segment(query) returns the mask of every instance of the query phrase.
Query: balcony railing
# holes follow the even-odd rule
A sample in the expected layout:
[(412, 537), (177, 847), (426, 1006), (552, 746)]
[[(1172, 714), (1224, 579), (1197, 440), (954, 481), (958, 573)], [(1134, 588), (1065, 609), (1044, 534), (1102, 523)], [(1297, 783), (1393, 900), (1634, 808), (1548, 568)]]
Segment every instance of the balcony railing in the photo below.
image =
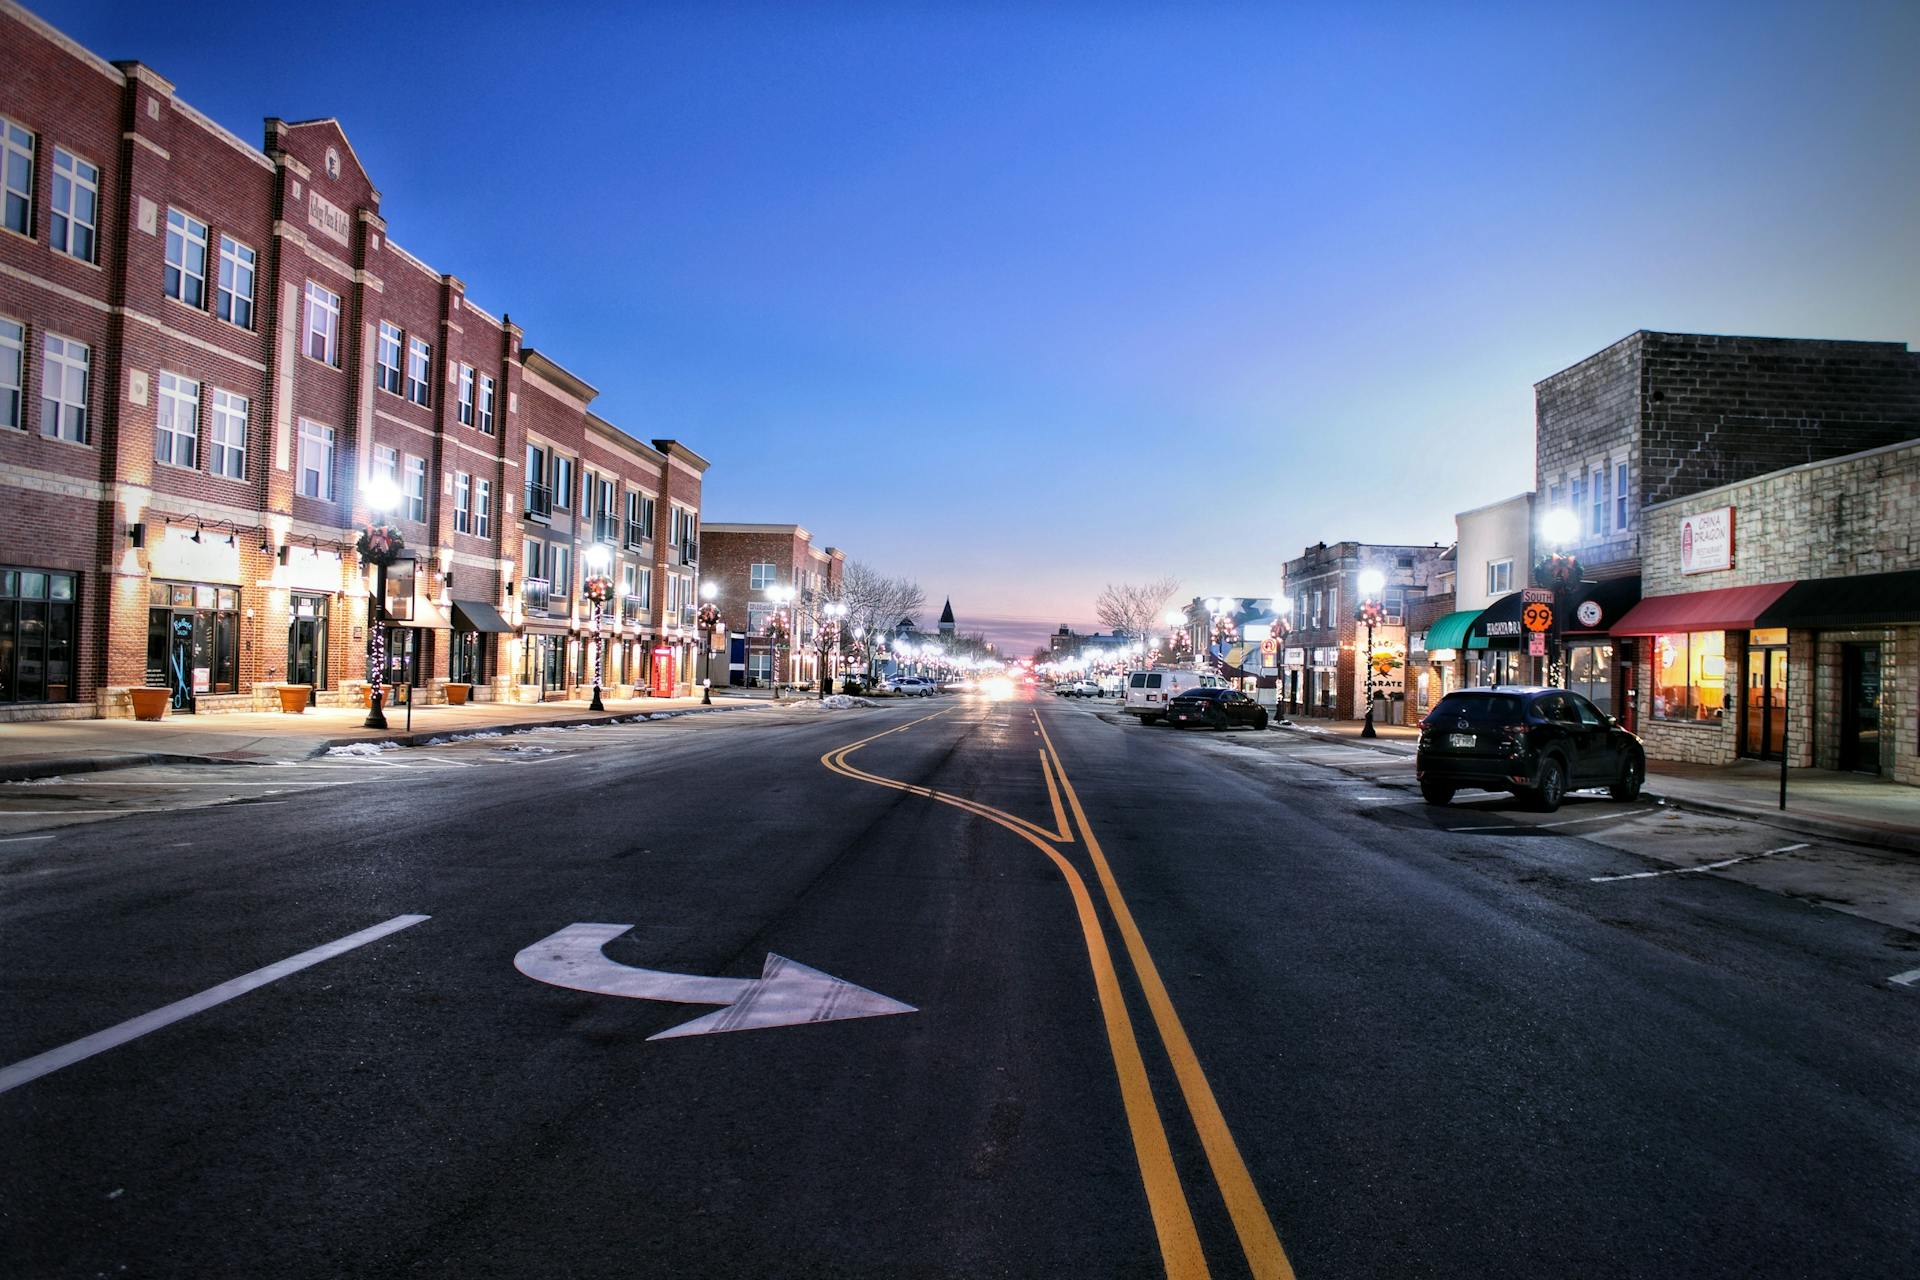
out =
[(679, 549), (679, 564), (689, 566), (696, 565), (698, 561), (698, 542), (694, 539), (688, 539), (682, 543)]
[(594, 541), (610, 545), (614, 543), (619, 532), (619, 523), (615, 516), (605, 513), (599, 513), (594, 516), (592, 524)]
[(525, 514), (526, 518), (545, 522), (550, 519), (552, 508), (552, 490), (546, 485), (529, 484), (526, 489)]
[(621, 621), (628, 624), (640, 622), (641, 615), (648, 611), (643, 607), (641, 598), (637, 596), (627, 596), (622, 598), (620, 611)]
[(690, 606), (677, 611), (678, 624), (683, 628), (690, 629), (695, 626), (696, 610)]
[(548, 616), (551, 606), (551, 585), (548, 580), (528, 578), (523, 581), (523, 599), (525, 611), (532, 616)]
[(642, 545), (648, 538), (645, 526), (638, 522), (628, 520), (625, 524), (625, 545), (630, 548), (636, 548)]

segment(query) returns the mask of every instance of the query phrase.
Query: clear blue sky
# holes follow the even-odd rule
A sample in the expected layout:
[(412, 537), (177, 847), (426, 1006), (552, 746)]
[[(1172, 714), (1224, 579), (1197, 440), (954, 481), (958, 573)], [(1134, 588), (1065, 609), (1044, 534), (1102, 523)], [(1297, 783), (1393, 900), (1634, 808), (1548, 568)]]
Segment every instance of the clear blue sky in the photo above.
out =
[(953, 598), (962, 623), (1023, 645), (1059, 621), (1088, 622), (1101, 583), (1175, 574), (1189, 593), (1270, 593), (1282, 558), (1319, 539), (1450, 540), (1451, 515), (1531, 486), (1533, 382), (1640, 328), (1920, 341), (1920, 5), (1557, 6), (1082, 4), (523, 5), (40, 4), (37, 10), (103, 56), (147, 61), (202, 110), (254, 141), (262, 116), (338, 116), (382, 190), (394, 237), (604, 390), (596, 408), (639, 436), (676, 435), (711, 458), (708, 519), (797, 520), (849, 553)]

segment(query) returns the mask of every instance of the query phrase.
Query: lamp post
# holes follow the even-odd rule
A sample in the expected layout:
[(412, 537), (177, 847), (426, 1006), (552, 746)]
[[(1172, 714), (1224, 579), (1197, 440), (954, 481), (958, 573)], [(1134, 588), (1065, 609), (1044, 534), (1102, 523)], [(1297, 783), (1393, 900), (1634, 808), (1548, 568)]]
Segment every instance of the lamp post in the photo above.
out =
[(611, 594), (612, 582), (606, 574), (611, 562), (611, 551), (605, 544), (595, 543), (587, 548), (583, 558), (589, 573), (582, 583), (582, 594), (589, 606), (591, 617), (591, 660), (592, 695), (589, 710), (605, 711), (602, 688), (601, 628), (604, 604)]
[[(779, 635), (785, 631), (785, 606), (794, 599), (794, 588), (776, 583), (766, 589), (767, 598), (776, 605), (775, 620), (769, 627), (770, 680), (773, 687), (774, 698), (778, 702), (779, 692)], [(790, 648), (791, 633), (787, 632)]]
[(1540, 523), (1540, 534), (1550, 553), (1535, 567), (1536, 581), (1553, 590), (1553, 616), (1551, 626), (1551, 645), (1548, 657), (1547, 684), (1560, 687), (1565, 685), (1563, 631), (1566, 587), (1579, 581), (1581, 574), (1579, 562), (1569, 549), (1579, 537), (1580, 521), (1576, 514), (1567, 508), (1557, 508), (1544, 513)]
[(1362, 738), (1376, 738), (1377, 734), (1374, 724), (1374, 690), (1375, 678), (1374, 655), (1374, 630), (1384, 615), (1379, 597), (1385, 586), (1385, 577), (1379, 570), (1369, 569), (1361, 572), (1358, 578), (1358, 586), (1363, 602), (1357, 618), (1366, 626), (1366, 643), (1364, 655), (1366, 666), (1365, 694), (1367, 706), (1361, 733)]
[(383, 622), (387, 567), (398, 553), (400, 542), (397, 532), (385, 524), (385, 516), (397, 506), (401, 496), (398, 486), (385, 474), (374, 474), (364, 486), (364, 495), (372, 517), (360, 540), (360, 548), (364, 559), (376, 567), (375, 587), (368, 600), (367, 651), (369, 690), (369, 712), (362, 727), (385, 730), (388, 726), (384, 713), (384, 690), (386, 652)]
[(717, 606), (718, 584), (711, 580), (701, 582), (699, 593), (702, 604), (698, 617), (703, 641), (702, 647), (704, 660), (702, 705), (711, 705), (712, 665), (712, 653), (721, 626)]
[(1281, 718), (1283, 703), (1290, 708), (1292, 704), (1284, 698), (1286, 677), (1285, 658), (1286, 642), (1292, 631), (1291, 617), (1293, 606), (1291, 598), (1283, 593), (1275, 597), (1275, 617), (1269, 634), (1274, 644), (1275, 692), (1275, 720)]
[[(838, 662), (840, 647), (840, 619), (846, 612), (845, 604), (830, 600), (821, 610), (827, 619), (822, 628), (819, 647), (822, 663), (819, 686), (819, 697), (824, 700), (832, 674), (838, 674)], [(827, 655), (830, 647), (832, 654), (831, 661)]]

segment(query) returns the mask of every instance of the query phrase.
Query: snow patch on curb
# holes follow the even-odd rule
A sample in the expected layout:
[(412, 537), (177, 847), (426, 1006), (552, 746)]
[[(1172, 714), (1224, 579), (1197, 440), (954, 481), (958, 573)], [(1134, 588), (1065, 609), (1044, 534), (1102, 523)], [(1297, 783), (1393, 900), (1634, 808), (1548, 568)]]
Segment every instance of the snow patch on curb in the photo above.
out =
[(398, 748), (398, 744), (391, 742), (357, 742), (329, 747), (326, 753), (329, 757), (366, 757), (375, 756)]

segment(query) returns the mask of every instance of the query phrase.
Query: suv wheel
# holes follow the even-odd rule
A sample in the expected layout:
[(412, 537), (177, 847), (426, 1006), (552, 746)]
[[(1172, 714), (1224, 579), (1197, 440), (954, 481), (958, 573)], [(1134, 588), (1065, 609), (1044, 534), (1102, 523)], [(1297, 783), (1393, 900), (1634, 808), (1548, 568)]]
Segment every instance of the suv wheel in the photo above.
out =
[(1543, 761), (1540, 768), (1539, 782), (1532, 792), (1533, 806), (1542, 812), (1552, 813), (1559, 808), (1566, 792), (1566, 767), (1557, 756), (1548, 756)]
[(1420, 791), (1425, 801), (1431, 805), (1444, 807), (1450, 803), (1456, 792), (1456, 788), (1449, 784), (1435, 780), (1423, 780), (1420, 784)]
[(1610, 795), (1614, 800), (1629, 802), (1637, 799), (1644, 781), (1645, 771), (1644, 759), (1636, 755), (1630, 755), (1623, 761), (1621, 778), (1609, 788)]

